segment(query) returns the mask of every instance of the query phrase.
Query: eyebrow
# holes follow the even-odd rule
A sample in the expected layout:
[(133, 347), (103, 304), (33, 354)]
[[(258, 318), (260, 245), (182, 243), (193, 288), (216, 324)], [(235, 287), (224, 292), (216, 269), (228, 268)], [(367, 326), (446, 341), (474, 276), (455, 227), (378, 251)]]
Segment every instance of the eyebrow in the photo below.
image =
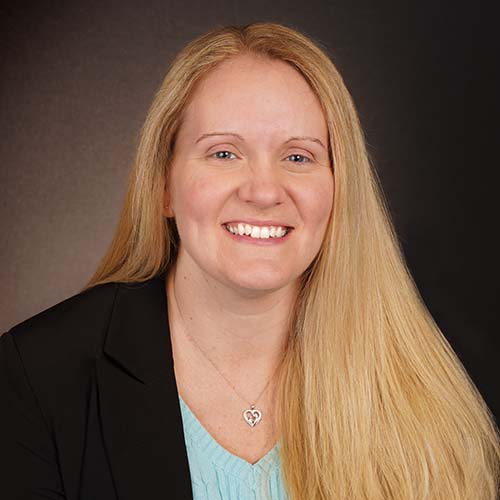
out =
[(239, 134), (230, 132), (215, 132), (211, 133), (207, 133), (203, 134), (196, 140), (196, 144), (200, 142), (202, 140), (209, 137), (224, 135), (232, 136), (237, 138), (243, 142), (244, 142), (244, 138)]
[(284, 143), (286, 144), (294, 140), (304, 140), (314, 142), (318, 144), (326, 150), (326, 148), (321, 141), (317, 138), (306, 136), (293, 136), (295, 137), (291, 137)]
[[(244, 143), (244, 138), (239, 134), (231, 132), (214, 132), (212, 133), (207, 133), (203, 134), (196, 140), (196, 144), (204, 139), (209, 137), (225, 135), (226, 136), (232, 136), (237, 138)], [(294, 140), (305, 140), (317, 143), (326, 150), (325, 146), (318, 138), (307, 136), (294, 136), (286, 140), (284, 144), (286, 144)]]

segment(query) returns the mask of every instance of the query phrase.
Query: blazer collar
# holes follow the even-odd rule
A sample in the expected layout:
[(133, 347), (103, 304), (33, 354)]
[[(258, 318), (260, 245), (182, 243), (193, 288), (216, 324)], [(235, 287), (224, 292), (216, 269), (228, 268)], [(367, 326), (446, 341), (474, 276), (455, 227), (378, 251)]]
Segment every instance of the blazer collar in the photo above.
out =
[(165, 272), (147, 281), (138, 283), (119, 283), (112, 314), (104, 347), (105, 354), (111, 357), (124, 369), (140, 381), (147, 384), (152, 382), (162, 375), (173, 372), (173, 362), (168, 317), (165, 283)]
[(99, 410), (103, 438), (115, 486), (119, 500), (139, 500), (159, 497), (192, 500), (192, 486), (178, 392), (175, 377), (168, 320), (165, 286), (165, 274), (142, 283), (117, 285), (114, 305), (104, 347), (104, 355), (96, 360), (96, 374)]

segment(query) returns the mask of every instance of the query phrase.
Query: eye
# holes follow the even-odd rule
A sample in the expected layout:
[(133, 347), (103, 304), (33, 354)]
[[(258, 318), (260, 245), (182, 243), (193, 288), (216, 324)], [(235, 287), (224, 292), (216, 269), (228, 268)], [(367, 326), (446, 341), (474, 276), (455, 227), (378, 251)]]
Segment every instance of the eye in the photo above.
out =
[(235, 159), (236, 155), (230, 151), (222, 150), (223, 151), (218, 151), (210, 155), (210, 156), (215, 158), (217, 159), (226, 160)]
[(293, 154), (286, 157), (292, 159), (291, 161), (294, 163), (306, 163), (311, 161), (311, 159), (304, 155), (300, 154)]

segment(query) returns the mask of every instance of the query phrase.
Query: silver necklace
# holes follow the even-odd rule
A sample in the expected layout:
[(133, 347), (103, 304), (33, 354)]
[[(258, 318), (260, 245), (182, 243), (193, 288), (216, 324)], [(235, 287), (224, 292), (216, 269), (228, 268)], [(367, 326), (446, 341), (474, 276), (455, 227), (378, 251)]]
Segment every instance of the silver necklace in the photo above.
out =
[[(263, 418), (263, 413), (261, 409), (256, 408), (256, 404), (262, 395), (266, 390), (270, 382), (273, 378), (280, 364), (278, 365), (269, 379), (266, 385), (257, 398), (254, 403), (250, 403), (248, 407), (242, 412), (243, 419), (251, 428), (255, 427)], [(223, 378), (226, 382), (240, 398), (247, 403), (246, 397), (244, 399), (216, 365), (187, 331), (185, 327), (183, 329), (186, 336), (212, 365)], [(184, 327), (185, 323), (185, 322), (177, 302), (177, 299), (175, 293), (175, 284), (173, 284), (173, 295), (176, 305), (178, 311)]]

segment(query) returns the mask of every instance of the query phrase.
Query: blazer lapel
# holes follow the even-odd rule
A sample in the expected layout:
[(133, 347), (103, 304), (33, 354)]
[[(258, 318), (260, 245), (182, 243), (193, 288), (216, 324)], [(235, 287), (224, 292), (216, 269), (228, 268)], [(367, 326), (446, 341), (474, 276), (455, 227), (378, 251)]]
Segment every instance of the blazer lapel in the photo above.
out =
[(142, 500), (146, 498), (166, 498), (192, 500), (192, 487), (173, 363), (171, 343), (168, 322), (164, 274), (143, 283), (119, 284), (104, 348), (104, 354), (96, 363), (100, 413), (104, 439), (119, 500)]

